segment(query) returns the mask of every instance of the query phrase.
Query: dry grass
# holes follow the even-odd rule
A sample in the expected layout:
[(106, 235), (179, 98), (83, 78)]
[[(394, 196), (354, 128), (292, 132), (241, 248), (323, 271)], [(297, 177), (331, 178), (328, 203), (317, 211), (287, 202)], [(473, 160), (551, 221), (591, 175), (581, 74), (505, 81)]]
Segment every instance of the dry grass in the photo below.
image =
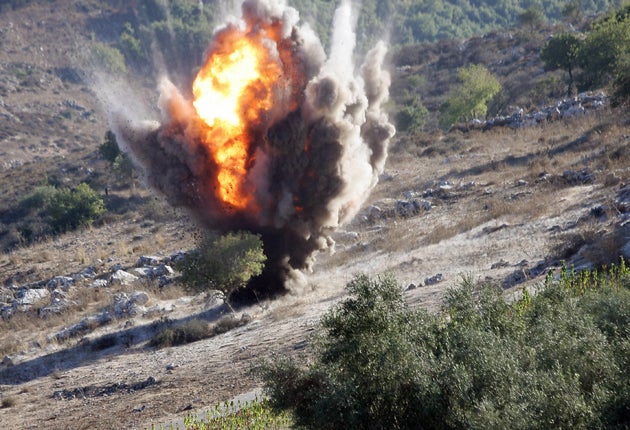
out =
[(300, 316), (304, 314), (304, 305), (306, 305), (306, 301), (302, 299), (292, 299), (285, 303), (274, 305), (270, 313), (270, 316), (273, 321), (276, 322)]
[(17, 403), (17, 401), (15, 397), (10, 396), (8, 397), (4, 397), (1, 402), (1, 407), (4, 408), (9, 408), (15, 406)]

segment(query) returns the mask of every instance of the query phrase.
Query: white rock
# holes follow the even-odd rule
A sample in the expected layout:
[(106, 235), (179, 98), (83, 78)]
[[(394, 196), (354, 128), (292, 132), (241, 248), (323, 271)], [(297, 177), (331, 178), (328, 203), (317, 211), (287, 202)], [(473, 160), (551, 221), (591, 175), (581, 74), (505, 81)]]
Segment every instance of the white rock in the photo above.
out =
[(134, 275), (123, 270), (118, 270), (112, 274), (110, 278), (110, 284), (129, 285), (139, 279)]

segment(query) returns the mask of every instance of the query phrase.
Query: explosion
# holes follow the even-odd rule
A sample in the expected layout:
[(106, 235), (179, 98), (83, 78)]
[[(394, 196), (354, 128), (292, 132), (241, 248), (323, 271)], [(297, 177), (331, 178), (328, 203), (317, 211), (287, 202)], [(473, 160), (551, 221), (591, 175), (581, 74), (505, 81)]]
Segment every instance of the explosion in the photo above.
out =
[(118, 137), (144, 171), (148, 184), (163, 194), (172, 205), (186, 208), (206, 227), (222, 231), (245, 229), (261, 234), (268, 259), (266, 275), (267, 289), (278, 291), (303, 270), (310, 270), (315, 252), (334, 247), (329, 234), (355, 215), (382, 173), (387, 155), (388, 144), (395, 131), (381, 107), (387, 98), (390, 79), (383, 66), (386, 49), (382, 41), (369, 51), (357, 74), (352, 61), (355, 41), (352, 30), (352, 12), (349, 2), (343, 2), (335, 14), (330, 52), (327, 57), (319, 40), (307, 25), (300, 25), (298, 12), (279, 0), (245, 0), (242, 5), (242, 17), (237, 21), (228, 23), (216, 32), (206, 54), (206, 60), (194, 80), (189, 98), (164, 77), (160, 86), (160, 104), (163, 114), (162, 122), (134, 122), (120, 114), (114, 117), (113, 127)]

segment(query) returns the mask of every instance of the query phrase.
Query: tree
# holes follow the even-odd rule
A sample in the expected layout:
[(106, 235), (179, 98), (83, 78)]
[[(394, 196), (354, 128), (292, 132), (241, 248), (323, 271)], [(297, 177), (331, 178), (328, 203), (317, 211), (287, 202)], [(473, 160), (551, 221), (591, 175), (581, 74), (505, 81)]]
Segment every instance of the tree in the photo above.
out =
[(626, 107), (630, 106), (630, 61), (625, 60), (618, 66), (613, 84), (613, 91), (611, 103), (613, 107), (625, 106)]
[(99, 150), (100, 154), (108, 161), (113, 164), (118, 156), (121, 154), (120, 148), (119, 148), (115, 134), (109, 129), (105, 134), (104, 138), (104, 142), (100, 145)]
[(575, 23), (580, 21), (582, 17), (583, 3), (585, 2), (582, 0), (570, 0), (563, 6), (561, 12), (563, 17), (570, 22), (574, 22)]
[(573, 93), (574, 78), (573, 73), (578, 64), (578, 55), (581, 42), (579, 38), (575, 35), (570, 33), (562, 33), (550, 39), (541, 51), (540, 56), (545, 65), (548, 70), (552, 70), (561, 69), (567, 71), (568, 75), (568, 83), (567, 96), (571, 97)]
[(457, 73), (461, 84), (450, 91), (446, 101), (441, 107), (439, 121), (441, 127), (447, 129), (458, 121), (471, 119), (483, 116), (487, 113), (488, 105), (492, 98), (499, 93), (502, 87), (498, 80), (482, 65), (471, 65), (471, 66), (459, 69)]
[(598, 22), (588, 34), (580, 47), (578, 62), (582, 69), (579, 79), (579, 87), (583, 90), (599, 88), (610, 83), (614, 79), (616, 71), (630, 58), (630, 19), (622, 15), (620, 20), (614, 15), (606, 19)]
[(528, 8), (519, 14), (518, 17), (521, 25), (526, 26), (533, 30), (534, 29), (539, 27), (543, 21), (544, 15), (542, 8), (538, 5), (533, 5)]
[(227, 234), (216, 239), (210, 236), (205, 237), (197, 248), (189, 253), (179, 265), (179, 268), (182, 272), (184, 285), (194, 291), (200, 292), (214, 289), (221, 291), (226, 295), (226, 302), (228, 302), (232, 293), (238, 289), (245, 287), (250, 278), (261, 274), (266, 260), (260, 236), (245, 232)]

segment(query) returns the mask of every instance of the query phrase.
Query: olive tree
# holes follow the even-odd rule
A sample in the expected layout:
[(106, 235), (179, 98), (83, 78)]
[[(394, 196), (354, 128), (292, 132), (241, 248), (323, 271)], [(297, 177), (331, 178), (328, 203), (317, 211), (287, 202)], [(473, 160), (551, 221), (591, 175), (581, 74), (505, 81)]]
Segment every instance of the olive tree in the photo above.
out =
[(182, 272), (184, 285), (194, 291), (201, 292), (211, 290), (218, 290), (224, 293), (228, 303), (232, 293), (238, 289), (245, 287), (250, 278), (260, 275), (263, 270), (266, 260), (260, 236), (246, 232), (237, 232), (224, 235), (217, 238), (206, 236), (201, 242), (197, 248), (187, 254), (183, 261), (179, 264), (179, 268)]
[(541, 51), (540, 56), (547, 70), (555, 70), (560, 69), (565, 70), (568, 74), (568, 81), (567, 96), (569, 97), (573, 94), (574, 78), (574, 71), (578, 65), (578, 56), (581, 43), (580, 39), (576, 35), (569, 33), (563, 33), (554, 37), (548, 41)]

